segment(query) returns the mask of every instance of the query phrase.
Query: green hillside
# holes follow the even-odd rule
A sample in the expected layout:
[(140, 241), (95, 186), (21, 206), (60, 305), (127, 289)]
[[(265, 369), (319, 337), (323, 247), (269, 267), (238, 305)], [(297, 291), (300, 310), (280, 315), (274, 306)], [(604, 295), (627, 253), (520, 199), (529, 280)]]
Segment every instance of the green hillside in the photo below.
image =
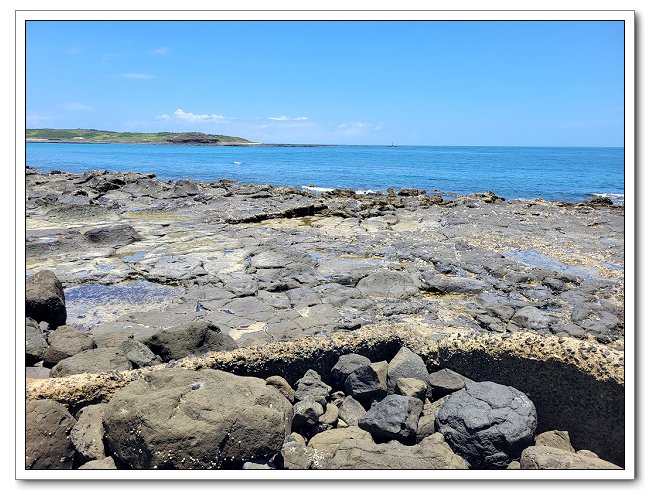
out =
[(250, 141), (243, 138), (230, 136), (207, 134), (196, 132), (167, 132), (149, 133), (104, 131), (91, 129), (26, 129), (26, 141), (43, 142), (125, 143), (144, 144), (149, 143), (158, 144), (219, 145), (246, 144), (254, 144)]

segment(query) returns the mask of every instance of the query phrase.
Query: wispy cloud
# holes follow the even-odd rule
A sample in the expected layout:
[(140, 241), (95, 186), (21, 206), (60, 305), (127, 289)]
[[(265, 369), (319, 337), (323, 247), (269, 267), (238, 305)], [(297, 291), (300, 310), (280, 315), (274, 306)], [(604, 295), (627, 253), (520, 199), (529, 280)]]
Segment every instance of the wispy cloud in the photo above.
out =
[(151, 51), (152, 54), (161, 55), (167, 54), (169, 51), (168, 47), (158, 47), (160, 48), (156, 48)]
[(181, 109), (177, 109), (172, 115), (165, 114), (156, 116), (156, 120), (171, 121), (177, 121), (191, 123), (226, 123), (229, 119), (222, 115), (212, 114), (196, 114), (191, 112), (187, 112)]
[(67, 102), (60, 106), (61, 107), (68, 110), (75, 111), (91, 111), (95, 109), (94, 106), (82, 103), (76, 102)]
[(272, 117), (268, 117), (268, 120), (281, 121), (303, 121), (309, 119), (303, 116), (292, 118), (289, 117), (285, 115), (280, 115), (282, 116)]
[(49, 115), (42, 114), (36, 113), (26, 113), (26, 125), (29, 127), (42, 124), (43, 122), (47, 122), (53, 119), (53, 117)]
[(345, 135), (355, 135), (363, 133), (367, 131), (374, 130), (379, 130), (383, 129), (384, 123), (382, 122), (375, 123), (355, 121), (356, 122), (348, 122), (340, 124), (337, 128)]
[(154, 78), (154, 76), (149, 74), (139, 73), (122, 73), (118, 76), (123, 79), (150, 79)]

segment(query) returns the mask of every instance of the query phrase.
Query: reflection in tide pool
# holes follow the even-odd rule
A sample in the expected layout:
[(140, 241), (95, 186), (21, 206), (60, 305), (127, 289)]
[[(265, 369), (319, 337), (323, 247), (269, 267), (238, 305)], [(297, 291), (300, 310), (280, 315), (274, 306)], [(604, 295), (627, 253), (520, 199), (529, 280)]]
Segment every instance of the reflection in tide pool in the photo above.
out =
[(69, 288), (65, 290), (65, 298), (68, 317), (67, 324), (81, 328), (85, 330), (104, 322), (113, 320), (122, 315), (132, 312), (145, 310), (171, 303), (184, 292), (182, 288), (152, 283), (144, 280), (138, 280), (119, 283), (115, 285), (87, 284)]

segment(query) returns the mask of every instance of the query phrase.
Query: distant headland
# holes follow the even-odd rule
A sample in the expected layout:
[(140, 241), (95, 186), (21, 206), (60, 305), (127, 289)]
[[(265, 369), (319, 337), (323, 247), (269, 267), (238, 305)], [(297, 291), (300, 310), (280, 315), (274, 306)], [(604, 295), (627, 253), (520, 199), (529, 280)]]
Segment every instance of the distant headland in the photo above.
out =
[(161, 132), (153, 133), (104, 131), (92, 129), (26, 129), (26, 142), (87, 143), (148, 144), (197, 145), (222, 146), (253, 146), (261, 144), (243, 138), (231, 136), (208, 134), (196, 132)]

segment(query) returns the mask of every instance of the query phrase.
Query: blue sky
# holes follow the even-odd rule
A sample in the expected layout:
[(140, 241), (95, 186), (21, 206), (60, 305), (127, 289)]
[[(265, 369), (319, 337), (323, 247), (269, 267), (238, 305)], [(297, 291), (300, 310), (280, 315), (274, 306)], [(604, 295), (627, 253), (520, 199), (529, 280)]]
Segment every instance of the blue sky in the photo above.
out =
[(26, 116), (28, 128), (89, 128), (120, 131), (194, 131), (235, 135), (262, 142), (285, 143), (453, 145), (623, 146), (624, 69), (623, 22), (579, 21), (447, 22), (443, 21), (313, 22), (85, 21), (28, 21), (26, 32)]

